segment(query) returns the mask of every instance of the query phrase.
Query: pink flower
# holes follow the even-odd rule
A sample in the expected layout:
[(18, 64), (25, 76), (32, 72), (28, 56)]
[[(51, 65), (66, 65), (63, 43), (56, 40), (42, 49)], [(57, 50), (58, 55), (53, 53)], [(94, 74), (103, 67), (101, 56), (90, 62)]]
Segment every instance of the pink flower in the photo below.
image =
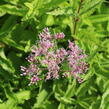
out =
[(49, 72), (47, 72), (46, 80), (48, 80), (52, 78), (51, 75), (51, 73)]
[(31, 62), (35, 62), (36, 60), (35, 59), (35, 55), (34, 54), (30, 54), (26, 59), (27, 59), (27, 61), (31, 63)]
[(56, 58), (57, 56), (56, 60), (59, 65), (64, 59), (67, 54), (67, 51), (63, 48), (62, 48), (56, 51)]
[(69, 40), (68, 39), (69, 45), (68, 47), (71, 49), (73, 48), (75, 44)]
[[(63, 48), (58, 49), (56, 44), (58, 44), (54, 42), (57, 41), (54, 39), (61, 39), (65, 37), (64, 33), (58, 33), (54, 35), (51, 35), (48, 28), (45, 28), (42, 33), (39, 34), (39, 43), (38, 41), (36, 46), (35, 44), (32, 48), (31, 52), (32, 52), (27, 58), (29, 64), (28, 68), (21, 66), (21, 71), (24, 72), (20, 75), (27, 75), (30, 79), (30, 84), (28, 85), (34, 84), (41, 80), (46, 78), (46, 80), (53, 79), (59, 79), (60, 76), (64, 77), (68, 78), (66, 77), (72, 76), (77, 79), (80, 83), (83, 81), (79, 76), (80, 74), (84, 74), (88, 69), (88, 65), (85, 61), (85, 59), (87, 56), (88, 55), (84, 54), (82, 50), (74, 43), (69, 40), (68, 43), (69, 41), (68, 49), (70, 50), (67, 50)], [(68, 71), (65, 69), (65, 70), (62, 74), (62, 71), (64, 68), (62, 69), (63, 64), (69, 64), (67, 65), (70, 71)], [(45, 72), (46, 70), (46, 73), (42, 73), (40, 72)], [(69, 73), (64, 73), (67, 72)], [(61, 75), (60, 73), (61, 71)], [(55, 37), (52, 37), (53, 36)]]
[(45, 40), (50, 40), (51, 38), (51, 36), (48, 28), (45, 28), (42, 33), (39, 34), (39, 37), (42, 41), (42, 39)]
[(54, 38), (57, 39), (63, 39), (65, 37), (64, 33), (58, 33), (54, 35)]
[(58, 71), (54, 71), (53, 74), (52, 74), (54, 79), (59, 79), (59, 75)]
[(31, 78), (30, 83), (29, 85), (37, 83), (40, 79), (41, 80), (37, 75), (33, 75)]
[(53, 43), (52, 43), (48, 40), (45, 41), (43, 40), (40, 41), (40, 46), (44, 49), (48, 50), (49, 48), (53, 47)]
[(88, 69), (86, 62), (83, 62), (83, 61), (86, 57), (88, 55), (83, 54), (81, 49), (76, 45), (70, 41), (69, 42), (69, 46), (70, 50), (68, 50), (68, 59), (67, 57), (69, 64), (69, 65), (71, 69), (71, 75), (72, 75), (80, 82), (82, 82), (82, 80), (78, 75), (78, 74), (82, 74), (86, 72)]
[(30, 64), (29, 67), (29, 72), (36, 73), (38, 73), (39, 67), (38, 69), (37, 65), (33, 64)]
[(23, 73), (22, 72), (21, 76), (26, 75), (27, 75), (28, 71), (27, 73), (27, 68), (23, 66), (20, 66), (21, 70)]
[(56, 54), (58, 58), (64, 58), (62, 57), (67, 55), (67, 51), (63, 48), (62, 48), (58, 50), (57, 49)]
[(41, 49), (39, 48), (36, 47), (38, 46), (33, 46), (31, 52), (32, 50), (32, 52), (35, 56), (39, 56), (41, 53)]

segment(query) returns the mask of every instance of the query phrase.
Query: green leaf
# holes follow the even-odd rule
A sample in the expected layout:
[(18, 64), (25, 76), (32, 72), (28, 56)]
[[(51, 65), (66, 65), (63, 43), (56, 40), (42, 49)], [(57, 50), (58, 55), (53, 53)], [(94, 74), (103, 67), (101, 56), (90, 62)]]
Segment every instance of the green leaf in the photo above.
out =
[(59, 15), (73, 15), (73, 12), (72, 7), (66, 7), (68, 8), (64, 8), (60, 9), (60, 8), (54, 10), (50, 12), (47, 12), (47, 14), (58, 16)]
[(8, 99), (7, 101), (1, 104), (0, 105), (0, 109), (3, 108), (4, 109), (8, 109), (6, 108), (11, 109), (23, 109), (19, 106), (17, 105), (20, 104), (24, 103), (24, 101), (29, 99), (30, 97), (30, 91), (21, 91), (17, 93), (13, 93), (11, 89), (10, 90), (10, 86), (7, 86), (3, 89), (5, 89), (5, 93)]
[[(88, 20), (90, 20), (91, 23), (101, 23), (107, 21), (109, 21), (109, 14), (103, 14), (99, 15), (94, 15), (89, 17)], [(87, 19), (87, 18), (86, 17), (86, 19)]]
[[(95, 70), (95, 74), (102, 77), (103, 79), (108, 80), (109, 72), (108, 74), (109, 69), (108, 65), (109, 67), (109, 56), (108, 58), (109, 55), (104, 56), (106, 55), (104, 54), (98, 54), (97, 59), (99, 59), (95, 61), (97, 62), (93, 64)], [(99, 63), (98, 64), (98, 62), (99, 62)]]
[(28, 90), (24, 90), (20, 91), (16, 93), (15, 92), (15, 96), (17, 97), (18, 104), (19, 103), (23, 104), (25, 100), (31, 99), (30, 98), (30, 91)]
[(109, 21), (108, 19), (107, 30), (109, 33)]
[(34, 19), (36, 15), (37, 17), (39, 14), (39, 8), (42, 8), (43, 4), (43, 0), (33, 0), (32, 2), (28, 2), (24, 3), (25, 5), (28, 9), (27, 13), (26, 14), (22, 19), (22, 21), (25, 21), (30, 19)]
[(21, 9), (16, 7), (16, 6), (8, 4), (4, 4), (6, 5), (1, 5), (0, 7), (0, 11), (3, 11), (7, 13), (12, 15), (23, 16), (25, 14), (26, 10), (22, 8)]
[(70, 98), (70, 97), (74, 96), (76, 88), (76, 80), (75, 79), (72, 81), (73, 82), (68, 84), (68, 88), (67, 89), (64, 97), (66, 98)]
[(103, 79), (102, 77), (97, 77), (96, 81), (96, 85), (97, 84), (99, 89), (101, 93), (103, 93), (105, 89), (104, 86), (105, 84), (103, 83), (106, 83)]
[(0, 52), (0, 66), (5, 70), (11, 73), (14, 73), (15, 71), (14, 67), (12, 65), (11, 61), (8, 59), (6, 57), (4, 53), (4, 51), (1, 47)]
[(1, 30), (0, 28), (0, 32), (6, 32), (7, 30), (11, 30), (9, 29), (11, 28), (15, 25), (17, 17), (18, 16), (10, 16), (5, 20), (4, 25), (3, 23)]
[(79, 105), (85, 109), (88, 109), (90, 105), (86, 102), (82, 101), (81, 102), (80, 100)]
[(49, 83), (43, 83), (40, 87), (39, 94), (38, 92), (37, 98), (37, 102), (35, 103), (34, 108), (42, 108), (47, 100), (48, 100), (52, 93), (52, 90), (51, 92), (49, 87), (47, 87), (45, 86)]
[[(51, 15), (43, 15), (42, 18), (42, 22), (45, 27), (45, 25), (48, 26), (53, 26), (51, 25), (55, 24), (55, 20), (53, 16)], [(42, 25), (42, 24), (41, 23), (41, 25)]]
[(90, 109), (98, 109), (100, 107), (101, 101), (101, 97), (99, 95), (98, 98), (95, 100), (93, 102), (89, 108)]
[(76, 95), (79, 97), (85, 95), (85, 94), (88, 90), (90, 87), (88, 87), (92, 85), (90, 85), (90, 81), (85, 81), (87, 82), (82, 83), (78, 89), (77, 88)]
[(109, 89), (103, 94), (101, 102), (100, 109), (108, 109), (109, 107)]
[(108, 79), (109, 74), (108, 71), (105, 70), (98, 65), (96, 64), (94, 65), (95, 69), (95, 74), (104, 78), (104, 79)]
[(23, 51), (26, 49), (24, 47), (18, 44), (13, 40), (9, 38), (5, 38), (7, 37), (1, 39), (2, 41), (3, 42), (8, 45), (16, 48)]
[(57, 6), (66, 1), (68, 0), (51, 0), (49, 3), (45, 4), (46, 8), (53, 8)]
[(75, 92), (76, 84), (76, 80), (74, 79), (71, 84), (70, 82), (68, 85), (68, 87), (64, 96), (65, 97), (59, 97), (59, 101), (61, 102), (58, 107), (58, 109), (65, 109), (65, 105), (71, 104), (75, 104), (77, 102), (75, 100), (71, 99), (70, 98), (74, 96)]
[(57, 109), (58, 103), (57, 103), (53, 101), (47, 101), (45, 105), (44, 104), (44, 109)]
[(97, 6), (103, 2), (105, 1), (103, 0), (93, 0), (85, 2), (85, 5), (82, 6), (84, 6), (80, 13), (80, 15), (82, 15), (89, 12), (91, 9), (91, 11), (97, 7), (95, 6)]
[(15, 26), (13, 25), (15, 25), (17, 16), (9, 16), (5, 21), (5, 22), (2, 26), (0, 30), (0, 38), (4, 38), (4, 36), (12, 31)]

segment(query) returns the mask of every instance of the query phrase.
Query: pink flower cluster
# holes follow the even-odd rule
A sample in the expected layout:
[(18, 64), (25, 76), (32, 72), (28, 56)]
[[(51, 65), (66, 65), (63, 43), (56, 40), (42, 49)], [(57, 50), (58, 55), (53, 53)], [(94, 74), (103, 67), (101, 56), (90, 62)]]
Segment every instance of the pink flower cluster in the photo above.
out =
[(88, 65), (83, 59), (87, 57), (87, 55), (82, 53), (82, 51), (78, 46), (73, 43), (74, 42), (69, 41), (69, 44), (68, 57), (67, 57), (69, 65), (71, 69), (71, 70), (70, 74), (74, 76), (76, 79), (77, 77), (77, 80), (81, 83), (83, 81), (78, 75), (78, 74), (82, 74), (86, 72), (88, 69)]
[[(58, 33), (54, 35), (51, 35), (48, 28), (45, 28), (42, 33), (39, 34), (39, 40), (37, 44), (33, 46), (31, 50), (31, 54), (26, 58), (28, 61), (30, 63), (28, 68), (21, 66), (21, 71), (24, 72), (20, 75), (28, 75), (30, 78), (30, 84), (35, 84), (39, 81), (42, 80), (57, 79), (60, 77), (65, 77), (72, 76), (78, 80), (80, 82), (82, 82), (82, 80), (79, 75), (80, 74), (84, 74), (88, 69), (86, 61), (85, 63), (85, 58), (87, 57), (83, 52), (77, 45), (70, 41), (69, 40), (68, 50), (64, 49), (65, 48), (60, 48), (58, 49), (56, 44), (56, 40), (61, 39), (62, 39), (65, 37), (64, 33)], [(63, 71), (62, 66), (62, 65), (66, 63), (67, 63), (70, 68), (69, 70)]]

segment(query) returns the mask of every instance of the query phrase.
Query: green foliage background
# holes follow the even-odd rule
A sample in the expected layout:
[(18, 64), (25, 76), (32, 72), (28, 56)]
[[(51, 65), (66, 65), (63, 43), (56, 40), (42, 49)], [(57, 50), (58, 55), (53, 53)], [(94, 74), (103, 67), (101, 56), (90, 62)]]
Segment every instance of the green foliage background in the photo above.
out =
[[(0, 0), (0, 109), (109, 109), (109, 0)], [(25, 65), (26, 61), (25, 59), (28, 55), (30, 51), (30, 47), (34, 44), (38, 37), (38, 35), (44, 27), (49, 27), (52, 33), (60, 32), (64, 32), (66, 36), (65, 40), (59, 42), (60, 46), (66, 46), (69, 39), (75, 41), (85, 52), (88, 56), (89, 70), (86, 74), (84, 78), (85, 81), (81, 84), (78, 84), (76, 80), (64, 79), (57, 80), (55, 81), (51, 80), (43, 83), (37, 86), (28, 86), (29, 81), (28, 78), (19, 76), (21, 72), (20, 69), (20, 65)]]

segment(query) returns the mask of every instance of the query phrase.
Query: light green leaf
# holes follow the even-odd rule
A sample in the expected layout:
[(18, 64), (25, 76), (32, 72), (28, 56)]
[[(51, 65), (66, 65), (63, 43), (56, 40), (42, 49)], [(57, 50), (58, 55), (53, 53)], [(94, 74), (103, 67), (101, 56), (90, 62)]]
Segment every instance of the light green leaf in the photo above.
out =
[(108, 19), (107, 30), (109, 33), (109, 21)]
[(108, 109), (109, 107), (109, 89), (103, 94), (101, 102), (100, 109)]
[(45, 83), (41, 85), (40, 88), (39, 92), (37, 96), (37, 102), (35, 103), (33, 108), (42, 108), (47, 100), (48, 100), (52, 93), (52, 91), (50, 91), (49, 87), (46, 87), (47, 83)]
[(93, 0), (85, 2), (85, 5), (82, 6), (84, 6), (80, 13), (80, 15), (82, 15), (89, 12), (90, 10), (93, 11), (91, 10), (95, 9), (96, 5), (97, 6), (103, 2), (105, 1), (103, 0)]
[(58, 16), (59, 15), (73, 15), (73, 12), (72, 7), (69, 7), (60, 9), (59, 8), (54, 10), (55, 11), (47, 12), (47, 14)]
[(109, 21), (109, 14), (103, 14), (99, 15), (94, 15), (89, 17), (88, 19), (89, 19), (91, 23), (99, 23), (107, 21)]
[(4, 4), (6, 5), (1, 5), (0, 7), (0, 11), (3, 11), (9, 14), (15, 15), (22, 16), (25, 14), (26, 10), (22, 8), (21, 9), (16, 7), (17, 6), (15, 6), (8, 4)]

